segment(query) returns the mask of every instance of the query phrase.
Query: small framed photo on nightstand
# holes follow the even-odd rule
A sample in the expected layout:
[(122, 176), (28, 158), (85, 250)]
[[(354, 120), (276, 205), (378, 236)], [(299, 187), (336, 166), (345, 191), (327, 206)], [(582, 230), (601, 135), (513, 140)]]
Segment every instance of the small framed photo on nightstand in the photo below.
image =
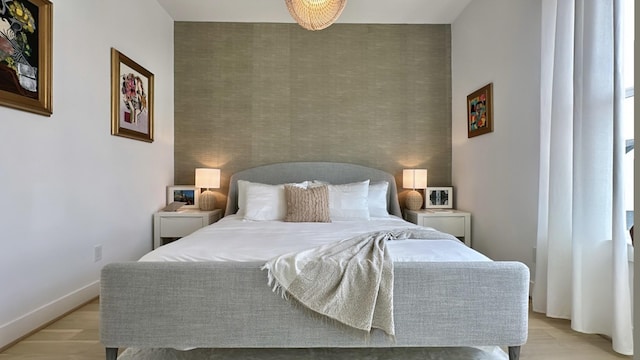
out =
[(426, 191), (425, 202), (425, 208), (435, 208), (448, 209), (453, 208), (453, 187), (427, 187)]
[(198, 199), (198, 189), (193, 185), (178, 185), (174, 186), (167, 186), (167, 205), (168, 205), (174, 202), (180, 202), (185, 203), (181, 208), (191, 209), (195, 209), (199, 208)]

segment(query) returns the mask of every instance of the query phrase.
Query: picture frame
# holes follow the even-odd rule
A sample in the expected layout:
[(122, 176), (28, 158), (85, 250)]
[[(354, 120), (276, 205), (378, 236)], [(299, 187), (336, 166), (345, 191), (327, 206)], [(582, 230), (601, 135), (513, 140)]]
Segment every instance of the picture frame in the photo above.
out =
[(473, 92), (467, 96), (467, 120), (468, 138), (488, 133), (493, 132), (493, 104), (492, 100), (493, 84), (490, 83)]
[(149, 71), (114, 48), (111, 48), (111, 134), (147, 142), (153, 142), (154, 128), (154, 75)]
[(427, 187), (425, 194), (425, 208), (439, 209), (449, 209), (453, 208), (453, 187)]
[(168, 205), (175, 201), (185, 202), (186, 204), (180, 208), (195, 209), (199, 208), (198, 200), (199, 194), (199, 189), (192, 185), (175, 185), (173, 186), (167, 186), (167, 194), (166, 205)]
[(14, 0), (10, 2), (0, 2), (0, 105), (45, 116), (52, 116), (52, 40), (53, 4), (48, 0)]

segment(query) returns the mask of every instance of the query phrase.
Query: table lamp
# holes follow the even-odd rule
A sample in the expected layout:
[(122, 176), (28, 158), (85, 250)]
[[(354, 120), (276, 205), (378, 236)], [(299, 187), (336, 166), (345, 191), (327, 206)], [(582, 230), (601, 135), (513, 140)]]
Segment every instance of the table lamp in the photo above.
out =
[(205, 189), (199, 196), (199, 209), (207, 211), (215, 209), (215, 196), (213, 192), (208, 189), (213, 188), (220, 188), (220, 169), (200, 168), (196, 168), (195, 173), (195, 188)]
[(427, 189), (427, 169), (403, 169), (403, 188), (412, 189), (406, 196), (405, 201), (405, 205), (407, 209), (414, 210), (419, 210), (422, 206), (423, 202), (423, 198), (419, 192), (415, 189)]

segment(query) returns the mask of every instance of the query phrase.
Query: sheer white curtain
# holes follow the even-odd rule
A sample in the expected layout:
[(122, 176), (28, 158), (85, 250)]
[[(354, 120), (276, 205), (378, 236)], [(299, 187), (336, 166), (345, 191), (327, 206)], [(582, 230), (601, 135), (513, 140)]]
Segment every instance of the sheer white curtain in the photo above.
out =
[(622, 158), (624, 149), (621, 128), (624, 91), (621, 76), (621, 0), (542, 0), (542, 31), (540, 187), (536, 275), (533, 296), (533, 309), (553, 317), (570, 319), (573, 330), (607, 335), (612, 338), (614, 351), (624, 354), (633, 354), (631, 295), (623, 198)]

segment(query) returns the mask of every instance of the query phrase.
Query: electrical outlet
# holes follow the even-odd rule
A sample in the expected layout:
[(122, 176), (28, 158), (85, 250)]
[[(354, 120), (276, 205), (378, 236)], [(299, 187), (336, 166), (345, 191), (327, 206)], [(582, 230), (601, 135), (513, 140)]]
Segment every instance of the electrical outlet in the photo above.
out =
[(94, 248), (94, 262), (98, 262), (98, 261), (102, 260), (102, 245), (96, 245)]

